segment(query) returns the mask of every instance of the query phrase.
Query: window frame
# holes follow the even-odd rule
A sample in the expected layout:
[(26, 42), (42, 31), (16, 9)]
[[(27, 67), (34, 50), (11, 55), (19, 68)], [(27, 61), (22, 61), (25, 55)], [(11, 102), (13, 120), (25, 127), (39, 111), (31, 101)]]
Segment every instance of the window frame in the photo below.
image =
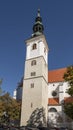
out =
[(32, 46), (32, 50), (38, 49), (37, 48), (37, 44), (35, 42)]
[(31, 83), (31, 88), (34, 88), (34, 83)]
[(31, 66), (37, 65), (36, 64), (36, 60), (32, 60), (31, 62)]
[(57, 109), (53, 107), (49, 108), (48, 112), (57, 112)]
[(31, 76), (35, 76), (36, 74), (36, 72), (31, 72)]

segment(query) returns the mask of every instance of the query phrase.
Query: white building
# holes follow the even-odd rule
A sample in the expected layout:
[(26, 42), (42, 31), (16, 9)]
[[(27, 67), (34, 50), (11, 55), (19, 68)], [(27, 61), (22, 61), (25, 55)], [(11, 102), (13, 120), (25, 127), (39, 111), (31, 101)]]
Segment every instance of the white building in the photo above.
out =
[[(37, 114), (39, 109), (39, 112), (43, 107), (44, 113), (44, 118), (42, 116), (39, 121), (38, 119), (39, 125), (41, 124), (39, 123), (44, 124), (45, 127), (47, 125), (47, 121), (50, 126), (62, 126), (66, 127), (66, 126), (70, 125), (71, 121), (64, 113), (63, 106), (65, 102), (68, 102), (73, 101), (73, 99), (67, 94), (68, 84), (68, 83), (64, 81), (63, 77), (65, 72), (66, 72), (66, 68), (59, 69), (50, 71), (48, 69), (48, 54), (49, 50), (47, 42), (45, 37), (43, 33), (44, 29), (42, 22), (42, 19), (40, 15), (40, 11), (38, 11), (38, 15), (35, 20), (35, 23), (33, 27), (33, 33), (31, 37), (32, 38), (27, 39), (26, 42), (26, 50), (27, 48), (26, 55), (25, 68), (23, 81), (23, 85), (20, 89), (18, 86), (17, 93), (16, 97), (17, 96), (20, 101), (21, 98), (22, 102), (21, 119), (21, 126), (26, 125), (31, 121), (30, 117), (34, 117), (32, 116), (35, 110)], [(37, 127), (38, 125), (34, 118), (33, 123), (35, 122)], [(22, 91), (23, 89), (23, 93)], [(35, 118), (37, 118), (36, 116)], [(45, 118), (45, 120), (43, 119)]]
[(48, 78), (48, 119), (51, 125), (56, 126), (64, 126), (64, 127), (68, 126), (66, 127), (70, 126), (71, 120), (65, 115), (63, 106), (65, 102), (66, 103), (69, 102), (73, 102), (73, 98), (72, 98), (68, 95), (67, 90), (69, 88), (68, 83), (64, 81), (63, 77), (66, 72), (67, 68), (60, 68), (62, 69), (52, 70), (54, 71), (49, 71)]

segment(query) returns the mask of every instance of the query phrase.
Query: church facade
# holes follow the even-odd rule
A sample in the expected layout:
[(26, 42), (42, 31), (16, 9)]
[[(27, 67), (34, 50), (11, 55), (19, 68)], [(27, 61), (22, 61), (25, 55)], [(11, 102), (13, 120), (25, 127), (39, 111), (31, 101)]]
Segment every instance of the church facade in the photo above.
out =
[(22, 100), (21, 117), (21, 124), (19, 125), (23, 126), (30, 125), (31, 123), (36, 125), (37, 126), (41, 125), (46, 126), (47, 126), (48, 123), (51, 126), (60, 127), (58, 126), (63, 126), (65, 127), (71, 124), (71, 120), (65, 115), (63, 106), (65, 102), (72, 101), (71, 97), (67, 94), (68, 84), (69, 83), (65, 82), (63, 78), (64, 74), (65, 73), (67, 68), (65, 68), (49, 71), (48, 68), (48, 59), (49, 49), (48, 44), (46, 40), (44, 33), (43, 35), (44, 28), (42, 23), (42, 19), (40, 15), (40, 10), (38, 10), (38, 14), (35, 20), (35, 23), (33, 27), (33, 33), (31, 37), (25, 41), (26, 45), (26, 55), (25, 68), (23, 80), (23, 84), (22, 82), (16, 89), (14, 97), (17, 97), (17, 100)]

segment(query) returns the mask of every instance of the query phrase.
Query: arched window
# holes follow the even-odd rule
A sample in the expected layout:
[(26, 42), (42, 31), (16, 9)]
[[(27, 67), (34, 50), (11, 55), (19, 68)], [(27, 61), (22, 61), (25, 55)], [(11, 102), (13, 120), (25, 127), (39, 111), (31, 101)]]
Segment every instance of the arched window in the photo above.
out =
[(31, 66), (36, 65), (36, 60), (32, 60), (31, 62)]
[(37, 44), (35, 42), (32, 47), (32, 50), (37, 49)]
[(57, 112), (56, 108), (51, 108), (50, 107), (49, 112)]

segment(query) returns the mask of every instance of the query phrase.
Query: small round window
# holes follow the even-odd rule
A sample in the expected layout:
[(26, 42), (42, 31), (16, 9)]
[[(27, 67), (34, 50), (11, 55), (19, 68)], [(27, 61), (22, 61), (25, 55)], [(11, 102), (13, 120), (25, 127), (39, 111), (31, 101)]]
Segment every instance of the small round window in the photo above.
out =
[(52, 96), (56, 96), (57, 94), (56, 90), (55, 92), (54, 90), (52, 93)]

